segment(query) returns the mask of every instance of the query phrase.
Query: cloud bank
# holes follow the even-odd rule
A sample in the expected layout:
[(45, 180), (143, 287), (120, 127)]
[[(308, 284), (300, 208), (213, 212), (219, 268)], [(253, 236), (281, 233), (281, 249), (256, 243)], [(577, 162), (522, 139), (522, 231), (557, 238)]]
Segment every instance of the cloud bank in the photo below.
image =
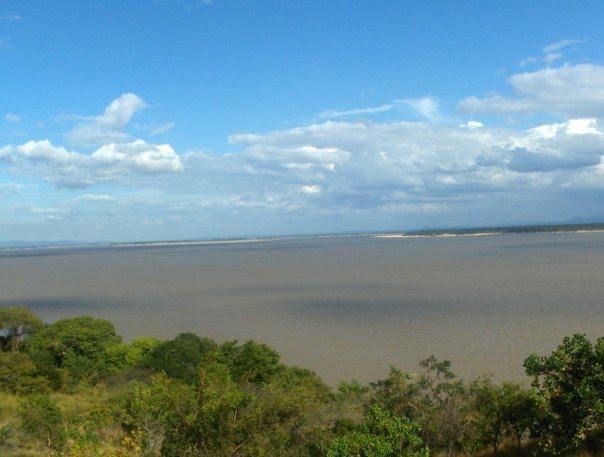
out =
[[(29, 213), (64, 222), (91, 207), (104, 209), (103, 221), (123, 218), (150, 221), (148, 227), (196, 226), (229, 219), (240, 227), (272, 218), (273, 226), (291, 232), (290, 220), (317, 220), (317, 227), (326, 227), (325, 220), (332, 220), (335, 228), (343, 220), (352, 227), (381, 227), (384, 220), (404, 226), (407, 220), (428, 221), (435, 226), (462, 220), (478, 225), (483, 218), (492, 222), (501, 211), (503, 220), (512, 216), (530, 218), (548, 205), (554, 206), (549, 214), (558, 214), (560, 197), (589, 202), (604, 189), (604, 67), (593, 64), (566, 65), (519, 73), (507, 79), (513, 95), (474, 96), (458, 101), (458, 113), (443, 115), (436, 98), (401, 99), (371, 107), (321, 112), (311, 124), (265, 132), (241, 132), (228, 137), (230, 152), (188, 151), (178, 154), (171, 145), (131, 138), (126, 129), (136, 113), (147, 106), (136, 94), (124, 94), (112, 101), (99, 116), (77, 118), (78, 124), (65, 136), (73, 146), (62, 146), (45, 139), (0, 147), (0, 161), (16, 178), (0, 187), (1, 201), (22, 196), (28, 187), (22, 183), (49, 182), (72, 199), (61, 208), (48, 205), (30, 206)], [(527, 116), (523, 125), (498, 121), (492, 116)], [(140, 129), (151, 136), (174, 125), (168, 123)], [(545, 52), (555, 52), (573, 44), (560, 42)], [(383, 113), (400, 114), (399, 119), (383, 120)], [(92, 151), (82, 152), (77, 146), (94, 145)], [(96, 190), (78, 191), (95, 186)]]

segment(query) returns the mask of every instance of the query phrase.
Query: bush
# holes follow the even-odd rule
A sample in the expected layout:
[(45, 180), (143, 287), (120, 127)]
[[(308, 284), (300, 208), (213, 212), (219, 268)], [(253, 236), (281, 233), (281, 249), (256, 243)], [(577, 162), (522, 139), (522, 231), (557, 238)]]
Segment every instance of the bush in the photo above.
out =
[(62, 449), (65, 443), (65, 428), (63, 415), (57, 405), (47, 395), (36, 395), (27, 397), (20, 402), (18, 411), (22, 424), (22, 430), (29, 436), (44, 443), (48, 447), (57, 450)]

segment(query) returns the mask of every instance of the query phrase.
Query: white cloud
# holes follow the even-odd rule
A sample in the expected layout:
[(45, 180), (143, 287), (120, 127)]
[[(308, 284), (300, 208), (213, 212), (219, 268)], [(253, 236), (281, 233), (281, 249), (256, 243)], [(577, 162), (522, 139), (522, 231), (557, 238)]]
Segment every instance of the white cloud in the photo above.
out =
[(440, 114), (437, 101), (432, 97), (421, 97), (423, 98), (413, 99), (397, 100), (400, 102), (407, 104), (420, 114), (421, 116), (430, 121), (436, 121), (440, 120)]
[(460, 127), (464, 127), (469, 129), (472, 130), (484, 127), (484, 125), (483, 123), (479, 121), (475, 121), (471, 120), (464, 124), (460, 125)]
[(149, 135), (154, 136), (158, 135), (174, 128), (175, 124), (171, 122), (160, 125), (151, 127), (149, 130)]
[(543, 61), (544, 61), (546, 65), (550, 65), (557, 61), (562, 59), (564, 54), (557, 52), (553, 53), (549, 53), (544, 56)]
[(543, 57), (539, 58), (533, 56), (525, 59), (520, 62), (521, 67), (540, 62), (544, 62), (546, 66), (551, 66), (555, 62), (563, 59), (564, 57), (562, 50), (572, 45), (583, 42), (586, 40), (570, 39), (564, 39), (546, 46), (542, 50), (544, 54)]
[(537, 63), (539, 60), (538, 58), (531, 56), (521, 61), (520, 64), (522, 67), (533, 64)]
[(102, 182), (116, 181), (126, 174), (149, 174), (168, 173), (181, 171), (183, 167), (181, 160), (169, 144), (159, 145), (149, 144), (140, 139), (129, 143), (113, 143), (102, 146), (89, 155), (67, 150), (63, 147), (57, 147), (47, 140), (40, 141), (30, 141), (21, 145), (14, 146), (10, 145), (0, 149), (0, 159), (22, 169), (33, 168), (39, 172), (43, 173), (45, 178), (62, 187), (87, 187)]
[(568, 117), (595, 117), (604, 116), (604, 67), (592, 64), (581, 64), (579, 65), (567, 65), (557, 68), (548, 68), (533, 72), (522, 73), (514, 75), (508, 80), (514, 91), (518, 96), (513, 98), (509, 98), (498, 95), (485, 98), (470, 97), (461, 101), (458, 106), (461, 111), (473, 113), (481, 112), (495, 114), (546, 113)]
[[(141, 139), (130, 141), (113, 141), (130, 137), (122, 130), (130, 121), (135, 112), (145, 107), (144, 101), (135, 94), (126, 93), (112, 101), (101, 115), (89, 118), (83, 118), (83, 122), (66, 135), (75, 143), (90, 144), (101, 142), (95, 150), (89, 154), (73, 151), (61, 146), (56, 146), (48, 140), (33, 140), (17, 145), (7, 145), (0, 148), (0, 161), (12, 166), (13, 170), (29, 175), (38, 175), (60, 187), (86, 187), (103, 182), (118, 181), (126, 175), (146, 175), (178, 172), (183, 170), (183, 165), (180, 157), (169, 144), (150, 144)], [(7, 114), (4, 118), (15, 122), (20, 119), (17, 115)], [(164, 131), (172, 127), (172, 124), (166, 124), (155, 129)]]
[(63, 220), (67, 217), (68, 213), (64, 210), (59, 209), (50, 207), (40, 207), (36, 205), (33, 205), (26, 209), (31, 214), (43, 216), (44, 220), (51, 222), (52, 221), (59, 221)]
[(414, 99), (402, 99), (394, 100), (390, 103), (383, 104), (378, 106), (360, 108), (345, 110), (328, 110), (317, 114), (317, 119), (334, 119), (366, 116), (388, 112), (396, 110), (401, 111), (407, 108), (411, 108), (414, 113), (418, 114), (423, 118), (430, 121), (438, 121), (441, 117), (436, 99), (432, 97), (428, 96)]
[(107, 202), (114, 202), (118, 200), (114, 197), (108, 194), (85, 194), (78, 197), (77, 196), (77, 200), (81, 201), (90, 202), (98, 202), (102, 203)]
[(319, 194), (321, 191), (321, 186), (317, 185), (304, 185), (300, 187), (301, 191), (306, 194)]
[(381, 113), (389, 111), (393, 109), (395, 105), (393, 104), (386, 104), (375, 107), (371, 107), (346, 110), (332, 110), (324, 111), (318, 114), (317, 117), (323, 119), (331, 119), (343, 117), (357, 116), (360, 115)]
[[(223, 198), (204, 199), (206, 205), (231, 204), (261, 207), (298, 209), (314, 207), (318, 211), (338, 211), (371, 208), (426, 211), (437, 208), (440, 213), (466, 199), (480, 199), (495, 193), (518, 193), (560, 188), (563, 182), (575, 182), (574, 186), (582, 185), (575, 177), (588, 171), (594, 174), (604, 152), (604, 142), (594, 119), (573, 119), (564, 123), (545, 125), (527, 131), (486, 127), (476, 120), (457, 126), (416, 122), (398, 122), (382, 123), (334, 121), (265, 133), (231, 135), (230, 142), (243, 145), (242, 153), (223, 156), (195, 154), (187, 156), (184, 182), (191, 182), (205, 170), (206, 186), (190, 186), (205, 195), (212, 195), (220, 189)], [(597, 186), (604, 187), (604, 181)]]
[(21, 116), (11, 113), (6, 113), (4, 117), (6, 121), (13, 123), (20, 123), (22, 120)]
[(573, 39), (563, 39), (559, 41), (546, 46), (543, 48), (543, 52), (546, 53), (550, 53), (555, 52), (574, 44), (580, 43), (585, 40)]
[(103, 114), (97, 116), (84, 118), (82, 123), (69, 132), (66, 136), (69, 142), (74, 145), (85, 146), (91, 146), (115, 142), (125, 142), (130, 136), (123, 130), (136, 112), (146, 107), (145, 102), (135, 94), (131, 93), (125, 93), (111, 102), (105, 109)]

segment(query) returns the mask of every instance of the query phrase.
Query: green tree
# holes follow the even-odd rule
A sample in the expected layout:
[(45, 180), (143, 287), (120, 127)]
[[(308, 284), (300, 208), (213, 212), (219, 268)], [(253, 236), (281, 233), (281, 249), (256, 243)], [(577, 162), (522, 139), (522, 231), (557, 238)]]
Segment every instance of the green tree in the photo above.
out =
[(474, 413), (473, 418), (473, 425), (477, 432), (474, 448), (481, 449), (488, 444), (492, 445), (494, 454), (497, 453), (499, 443), (501, 438), (504, 433), (504, 392), (502, 388), (492, 383), (490, 377), (482, 377), (472, 382), (469, 389)]
[(539, 425), (543, 448), (552, 454), (579, 448), (589, 439), (591, 433), (602, 424), (604, 417), (604, 339), (600, 338), (594, 346), (585, 335), (576, 334), (572, 337), (565, 337), (562, 344), (549, 356), (530, 355), (524, 362), (526, 373), (533, 378), (532, 384), (537, 390), (546, 408)]
[(254, 423), (246, 414), (248, 405), (255, 400), (254, 395), (242, 389), (233, 382), (227, 365), (217, 362), (211, 362), (200, 366), (194, 402), (172, 411), (166, 425), (166, 431), (161, 450), (162, 455), (178, 457), (208, 455), (224, 456), (229, 455), (242, 455), (240, 451), (248, 440), (250, 432), (254, 427)]
[(22, 307), (13, 307), (9, 308), (0, 308), (0, 346), (3, 351), (16, 351), (20, 349), (25, 339), (32, 334), (39, 330), (43, 327), (43, 322), (34, 314), (26, 308)]
[(505, 401), (503, 407), (503, 420), (507, 431), (513, 438), (516, 443), (517, 449), (520, 449), (522, 439), (534, 433), (543, 411), (538, 394), (532, 389), (527, 390), (515, 383), (503, 382), (503, 388)]
[(481, 449), (487, 445), (491, 445), (495, 454), (503, 438), (512, 437), (515, 441), (519, 450), (522, 438), (529, 434), (539, 416), (538, 402), (534, 391), (523, 389), (520, 384), (508, 382), (498, 385), (493, 384), (490, 377), (481, 377), (471, 384), (469, 390), (472, 406), (471, 414), (473, 427), (476, 431), (474, 446), (475, 450)]
[(174, 339), (161, 343), (151, 350), (146, 358), (146, 363), (148, 367), (158, 372), (163, 372), (172, 378), (179, 379), (185, 382), (192, 383), (198, 379), (198, 368), (207, 353), (217, 348), (216, 344), (213, 340), (206, 338), (202, 338), (192, 333), (183, 333), (176, 336)]
[(470, 424), (467, 420), (469, 406), (465, 387), (462, 381), (458, 380), (451, 369), (451, 364), (448, 360), (440, 361), (432, 356), (419, 363), (422, 370), (419, 374), (407, 373), (392, 367), (388, 379), (372, 384), (376, 403), (394, 415), (409, 417), (421, 425), (423, 440), (431, 450), (443, 452), (447, 455), (451, 455), (468, 447), (472, 441)]
[(0, 352), (0, 390), (6, 391), (19, 394), (42, 393), (49, 390), (49, 383), (47, 378), (37, 375), (36, 365), (33, 363), (28, 354), (20, 352)]
[(277, 373), (282, 366), (279, 362), (280, 357), (278, 353), (266, 345), (249, 340), (240, 347), (229, 347), (228, 357), (226, 361), (230, 368), (233, 379), (238, 382), (243, 381), (249, 382), (255, 384), (264, 384), (268, 382), (275, 373)]
[(58, 450), (62, 449), (65, 443), (65, 431), (64, 418), (62, 413), (54, 401), (44, 394), (27, 397), (20, 402), (19, 407), (19, 414), (22, 424), (22, 429), (27, 435), (44, 443), (47, 447)]
[(125, 370), (129, 368), (138, 367), (148, 363), (149, 355), (164, 342), (155, 338), (145, 337), (140, 337), (127, 344), (123, 343), (117, 344), (108, 348), (108, 366), (111, 371)]
[(30, 337), (32, 359), (36, 362), (40, 369), (55, 379), (60, 379), (55, 370), (61, 370), (68, 374), (71, 379), (76, 382), (94, 376), (104, 375), (108, 368), (108, 349), (121, 342), (121, 338), (116, 334), (114, 326), (108, 321), (85, 316), (60, 320), (49, 326), (42, 329)]
[(251, 385), (256, 397), (252, 410), (248, 415), (252, 419), (248, 422), (255, 425), (250, 429), (246, 450), (264, 449), (268, 455), (280, 456), (311, 455), (324, 455), (326, 451), (331, 422), (329, 407), (332, 397), (330, 389), (311, 371), (296, 367), (285, 367), (275, 374), (267, 384), (261, 386)]
[(395, 417), (384, 411), (377, 405), (373, 405), (366, 414), (364, 422), (354, 431), (334, 440), (327, 453), (327, 457), (416, 457), (429, 455), (429, 450), (424, 445), (420, 436), (420, 428), (418, 424), (404, 417)]
[(195, 394), (192, 386), (184, 384), (176, 380), (168, 378), (163, 372), (153, 377), (150, 384), (135, 382), (131, 384), (118, 401), (119, 406), (117, 415), (121, 424), (128, 432), (131, 439), (145, 456), (156, 456), (160, 454), (169, 420), (182, 414), (186, 419), (188, 412), (195, 400)]

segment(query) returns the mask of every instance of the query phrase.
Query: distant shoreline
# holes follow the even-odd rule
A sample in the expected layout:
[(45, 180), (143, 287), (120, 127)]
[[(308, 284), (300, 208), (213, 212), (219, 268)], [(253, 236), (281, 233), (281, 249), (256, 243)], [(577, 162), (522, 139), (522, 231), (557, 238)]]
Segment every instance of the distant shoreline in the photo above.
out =
[(595, 223), (593, 224), (565, 224), (498, 227), (487, 227), (452, 229), (433, 229), (392, 232), (371, 232), (316, 234), (312, 235), (291, 235), (239, 238), (183, 240), (132, 241), (128, 242), (60, 242), (56, 243), (38, 242), (8, 242), (4, 245), (0, 244), (0, 251), (54, 250), (59, 249), (86, 249), (109, 248), (165, 247), (176, 246), (187, 246), (267, 242), (283, 239), (293, 239), (297, 238), (363, 236), (381, 239), (412, 238), (473, 236), (492, 236), (510, 234), (557, 233), (604, 233), (604, 223)]
[(410, 231), (402, 231), (398, 233), (385, 233), (373, 235), (377, 238), (430, 237), (480, 236), (490, 236), (510, 234), (554, 233), (600, 233), (604, 232), (604, 223), (596, 223), (592, 224), (570, 224), (540, 225), (481, 228), (447, 229), (433, 229)]

